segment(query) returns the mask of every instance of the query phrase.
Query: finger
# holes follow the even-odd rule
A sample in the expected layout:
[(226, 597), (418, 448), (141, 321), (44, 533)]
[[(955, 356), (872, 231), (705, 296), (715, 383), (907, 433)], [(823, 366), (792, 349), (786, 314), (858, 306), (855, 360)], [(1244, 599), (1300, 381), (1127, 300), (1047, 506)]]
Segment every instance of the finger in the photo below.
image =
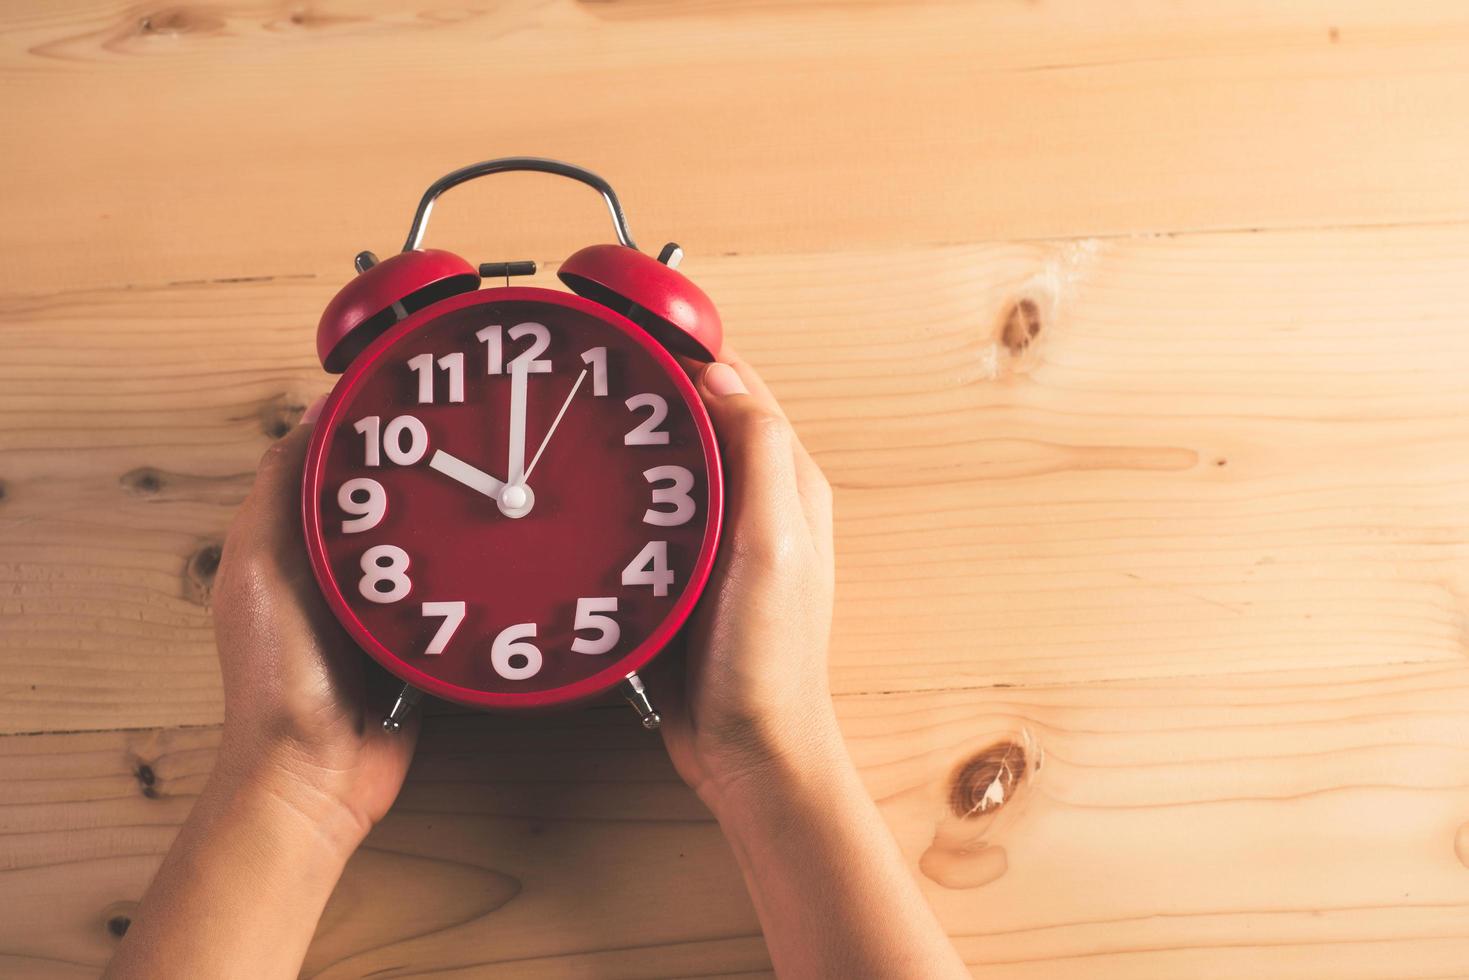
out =
[[(750, 363), (742, 358), (731, 344), (725, 343), (722, 347), (718, 362), (732, 367), (744, 382), (749, 394), (763, 405), (784, 416), (784, 411), (766, 383)], [(700, 377), (709, 367), (712, 362), (702, 361), (680, 356), (678, 360), (692, 380), (697, 384)]]
[(235, 572), (251, 568), (258, 574), (268, 570), (273, 577), (290, 584), (309, 575), (301, 526), (301, 478), (306, 450), (317, 406), (313, 405), (302, 418), (302, 423), (268, 449), (259, 462), (254, 482), (232, 524), (224, 543), (219, 578), (221, 584), (231, 581)]
[(722, 348), (720, 360), (736, 370), (754, 397), (767, 407), (785, 416), (784, 410), (763, 378), (749, 361), (742, 357), (732, 345), (727, 344)]
[(269, 447), (259, 461), (251, 490), (241, 508), (238, 522), (248, 525), (258, 544), (268, 547), (301, 540), (300, 497), (304, 461), (315, 420), (325, 399), (321, 398), (308, 407), (297, 426)]
[(833, 555), (833, 493), (829, 482), (818, 465), (797, 439), (795, 446), (795, 467), (798, 490), (801, 498), (802, 506), (811, 535), (820, 555), (830, 561)]
[[(832, 550), (832, 496), (830, 486), (821, 470), (804, 446), (795, 430), (791, 426), (790, 437), (797, 490), (810, 534), (823, 556), (830, 557)], [(752, 365), (739, 356), (731, 345), (725, 344), (721, 354), (721, 360), (735, 370), (755, 401), (767, 410), (787, 419), (786, 414), (764, 380)]]
[(793, 522), (800, 521), (803, 539), (809, 535), (800, 505), (793, 450), (793, 435), (785, 417), (760, 398), (755, 397), (735, 369), (721, 362), (708, 365), (699, 375), (696, 386), (710, 414), (720, 443), (736, 547), (759, 549), (764, 557), (775, 560), (797, 529)]

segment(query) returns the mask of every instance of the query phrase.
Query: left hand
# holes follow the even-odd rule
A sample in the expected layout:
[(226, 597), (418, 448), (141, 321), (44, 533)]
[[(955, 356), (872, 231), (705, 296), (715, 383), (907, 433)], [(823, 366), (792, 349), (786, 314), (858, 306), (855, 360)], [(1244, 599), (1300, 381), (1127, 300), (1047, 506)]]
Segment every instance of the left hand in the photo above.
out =
[(353, 848), (385, 814), (402, 786), (417, 739), (416, 715), (400, 732), (386, 734), (379, 724), (400, 686), (358, 650), (327, 608), (309, 566), (301, 522), (302, 471), (314, 410), (301, 425), (270, 448), (262, 458), (254, 485), (226, 537), (214, 594), (215, 630), (224, 688), (225, 716), (221, 747), (213, 781), (224, 781), (229, 788), (249, 784), (281, 797)]

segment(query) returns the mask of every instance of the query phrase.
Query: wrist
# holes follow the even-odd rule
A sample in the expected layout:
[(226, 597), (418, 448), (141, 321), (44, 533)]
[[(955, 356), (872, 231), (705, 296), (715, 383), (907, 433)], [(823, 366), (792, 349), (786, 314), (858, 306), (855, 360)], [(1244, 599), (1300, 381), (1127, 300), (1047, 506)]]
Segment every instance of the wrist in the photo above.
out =
[(331, 779), (302, 762), (287, 746), (275, 746), (238, 753), (221, 752), (200, 800), (201, 805), (248, 816), (269, 839), (280, 841), (286, 850), (294, 849), (298, 842), (307, 843), (329, 863), (345, 864), (372, 826), (343, 802), (341, 796), (329, 784)]
[(296, 976), (322, 912), (345, 867), (354, 836), (328, 808), (320, 811), (266, 767), (240, 765), (223, 753), (132, 919), (132, 925), (108, 968), (107, 977), (238, 976), (248, 963), (251, 976)]
[(767, 800), (783, 800), (788, 805), (795, 806), (830, 797), (830, 787), (846, 784), (849, 777), (855, 778), (855, 770), (834, 717), (828, 711), (825, 716), (791, 728), (773, 737), (762, 739), (758, 746), (736, 753), (714, 769), (698, 790), (701, 799), (722, 824), (730, 817), (753, 812)]

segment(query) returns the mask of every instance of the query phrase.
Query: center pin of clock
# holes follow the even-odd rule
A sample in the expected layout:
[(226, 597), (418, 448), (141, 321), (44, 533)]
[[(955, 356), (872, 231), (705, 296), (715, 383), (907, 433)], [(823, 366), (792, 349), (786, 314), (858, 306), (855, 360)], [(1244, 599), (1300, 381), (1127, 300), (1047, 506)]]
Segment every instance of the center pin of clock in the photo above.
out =
[(504, 487), (498, 499), (499, 508), (506, 517), (519, 518), (529, 514), (534, 504), (534, 495), (530, 488), (524, 484), (512, 484)]

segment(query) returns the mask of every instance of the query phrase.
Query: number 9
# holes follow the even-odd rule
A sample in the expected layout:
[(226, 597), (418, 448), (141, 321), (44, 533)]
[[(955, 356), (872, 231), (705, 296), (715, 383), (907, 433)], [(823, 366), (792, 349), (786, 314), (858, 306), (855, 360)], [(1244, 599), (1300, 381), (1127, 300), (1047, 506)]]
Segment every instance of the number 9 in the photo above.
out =
[(384, 489), (378, 481), (365, 477), (346, 480), (340, 488), (337, 497), (337, 503), (343, 512), (355, 516), (342, 522), (342, 533), (356, 533), (369, 530), (377, 526), (385, 516), (387, 507), (387, 497)]

